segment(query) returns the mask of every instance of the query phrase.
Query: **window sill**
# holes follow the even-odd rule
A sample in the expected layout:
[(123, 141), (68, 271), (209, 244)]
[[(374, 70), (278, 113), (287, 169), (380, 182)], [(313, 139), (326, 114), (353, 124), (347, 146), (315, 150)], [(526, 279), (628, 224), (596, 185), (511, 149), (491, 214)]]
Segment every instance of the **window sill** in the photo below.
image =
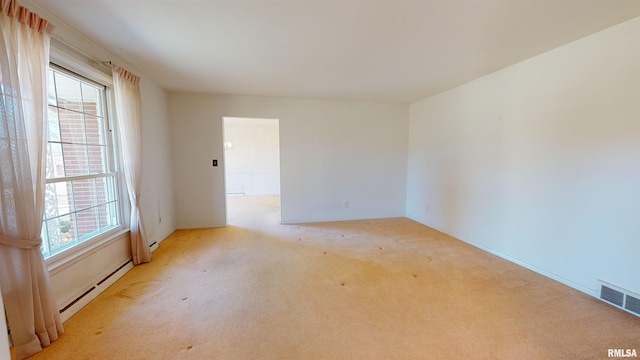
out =
[(116, 241), (129, 233), (129, 228), (117, 228), (98, 236), (94, 239), (79, 244), (65, 251), (45, 259), (45, 264), (47, 265), (50, 275), (53, 275), (61, 271), (105, 247)]

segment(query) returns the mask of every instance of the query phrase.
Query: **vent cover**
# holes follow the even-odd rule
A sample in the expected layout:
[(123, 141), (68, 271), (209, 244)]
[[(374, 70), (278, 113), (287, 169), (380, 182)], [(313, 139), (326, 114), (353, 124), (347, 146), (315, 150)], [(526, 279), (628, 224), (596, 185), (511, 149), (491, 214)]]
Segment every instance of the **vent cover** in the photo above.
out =
[(602, 281), (598, 279), (598, 283), (600, 287), (600, 299), (601, 299), (617, 307), (635, 315), (640, 317), (640, 296), (629, 291)]
[(626, 299), (625, 309), (635, 313), (636, 315), (640, 315), (640, 299), (637, 298), (629, 295), (628, 296), (627, 294)]
[(621, 292), (604, 285), (602, 285), (601, 288), (601, 293), (600, 295), (601, 299), (605, 300), (614, 304), (621, 307), (623, 306), (624, 298), (624, 293)]

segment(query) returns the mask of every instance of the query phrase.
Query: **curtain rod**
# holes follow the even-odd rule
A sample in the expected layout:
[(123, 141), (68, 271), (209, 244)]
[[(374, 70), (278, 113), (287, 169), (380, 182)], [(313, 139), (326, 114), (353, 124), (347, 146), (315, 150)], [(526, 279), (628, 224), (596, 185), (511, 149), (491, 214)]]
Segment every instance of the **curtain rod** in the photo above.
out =
[[(73, 45), (57, 36), (52, 35), (52, 39), (54, 43), (58, 43), (62, 45), (69, 50), (77, 55), (80, 55), (86, 61), (95, 67), (100, 67), (106, 70), (110, 73), (112, 69), (116, 66), (111, 60), (103, 61), (95, 59), (94, 57), (77, 48)], [(60, 50), (65, 50), (64, 48)]]

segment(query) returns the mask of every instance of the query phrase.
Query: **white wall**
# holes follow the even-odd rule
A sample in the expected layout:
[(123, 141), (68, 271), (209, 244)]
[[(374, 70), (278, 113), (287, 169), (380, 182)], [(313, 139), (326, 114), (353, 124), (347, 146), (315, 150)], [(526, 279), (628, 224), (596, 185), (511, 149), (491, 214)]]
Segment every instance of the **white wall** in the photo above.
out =
[(280, 162), (279, 139), (279, 119), (224, 118), (224, 139), (233, 146), (225, 151), (224, 157), (226, 190), (228, 194), (262, 195), (280, 195)]
[[(143, 165), (140, 203), (142, 211), (142, 217), (150, 243), (161, 241), (175, 230), (175, 223), (171, 159), (171, 149), (167, 97), (166, 91), (138, 70), (96, 44), (55, 17), (46, 9), (36, 4), (31, 0), (24, 0), (20, 2), (52, 22), (55, 26), (53, 35), (84, 54), (98, 60), (110, 60), (117, 64), (125, 67), (141, 77), (142, 117), (142, 161)], [(94, 251), (66, 263), (50, 265), (52, 286), (59, 306), (64, 307), (77, 296), (119, 267), (131, 257), (128, 234), (124, 234)]]
[(408, 170), (407, 213), (409, 217), (533, 269), (594, 296), (596, 289), (596, 279), (600, 279), (638, 293), (640, 288), (640, 121), (640, 18), (630, 21), (574, 42), (461, 86), (411, 105)]
[(148, 78), (143, 77), (141, 81), (141, 96), (143, 117), (142, 132), (142, 182), (140, 199), (143, 219), (149, 243), (160, 242), (170, 235), (176, 229), (174, 208), (173, 184), (170, 125), (169, 118), (168, 93)]
[[(178, 228), (216, 227), (226, 225), (224, 182), (222, 167), (212, 168), (212, 159), (221, 160), (223, 155), (222, 132), (222, 117), (280, 118), (281, 182), (281, 214), (283, 223), (389, 217), (405, 215), (406, 166), (408, 106), (398, 105), (261, 97), (216, 95), (185, 93), (170, 93), (176, 211)], [(349, 208), (345, 208), (345, 202), (349, 202)]]

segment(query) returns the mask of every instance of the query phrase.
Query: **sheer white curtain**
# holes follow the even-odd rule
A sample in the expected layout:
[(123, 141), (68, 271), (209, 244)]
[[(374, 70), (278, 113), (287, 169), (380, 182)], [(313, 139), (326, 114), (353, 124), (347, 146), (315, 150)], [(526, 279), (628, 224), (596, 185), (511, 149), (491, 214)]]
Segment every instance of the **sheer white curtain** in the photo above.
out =
[(140, 210), (140, 192), (142, 161), (141, 146), (141, 99), (139, 83), (139, 77), (120, 67), (113, 67), (113, 74), (115, 101), (123, 158), (124, 171), (131, 207), (130, 227), (132, 256), (134, 265), (151, 261), (151, 253), (142, 222)]
[(50, 288), (49, 274), (40, 250), (42, 222), (44, 208), (46, 124), (46, 88), (50, 33), (51, 28), (45, 20), (21, 6), (14, 0), (0, 0), (0, 209), (0, 283), (9, 326), (17, 358), (21, 359), (36, 353), (56, 339), (63, 330), (56, 304)]
[[(10, 353), (8, 337), (4, 331), (0, 336), (0, 359), (10, 359)], [(4, 311), (0, 311), (0, 330), (5, 329), (7, 325), (6, 324), (6, 320)], [(0, 287), (0, 310), (4, 310), (4, 306), (1, 294), (3, 294)]]

